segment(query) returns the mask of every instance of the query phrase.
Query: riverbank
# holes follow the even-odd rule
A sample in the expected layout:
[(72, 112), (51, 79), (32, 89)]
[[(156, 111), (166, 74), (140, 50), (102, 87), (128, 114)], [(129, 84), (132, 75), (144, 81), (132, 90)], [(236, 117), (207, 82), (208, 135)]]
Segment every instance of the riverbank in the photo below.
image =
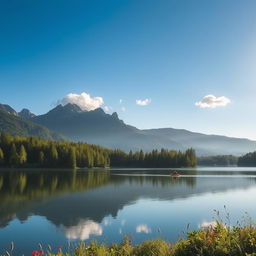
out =
[[(242, 226), (238, 223), (238, 225), (233, 227), (228, 226), (219, 222), (213, 222), (202, 230), (188, 232), (186, 239), (180, 239), (177, 243), (173, 244), (160, 239), (146, 241), (138, 245), (132, 245), (132, 241), (127, 237), (119, 244), (111, 244), (109, 247), (104, 244), (100, 244), (95, 241), (88, 244), (84, 243), (80, 243), (74, 249), (71, 245), (67, 252), (63, 250), (62, 246), (58, 245), (56, 249), (52, 249), (50, 246), (46, 249), (41, 247), (37, 250), (31, 252), (32, 256), (38, 255), (57, 256), (137, 256), (215, 256), (236, 256), (241, 255), (252, 256), (256, 256), (256, 225), (250, 222), (249, 224)], [(15, 255), (15, 245), (11, 243), (11, 250), (5, 254), (7, 255)]]

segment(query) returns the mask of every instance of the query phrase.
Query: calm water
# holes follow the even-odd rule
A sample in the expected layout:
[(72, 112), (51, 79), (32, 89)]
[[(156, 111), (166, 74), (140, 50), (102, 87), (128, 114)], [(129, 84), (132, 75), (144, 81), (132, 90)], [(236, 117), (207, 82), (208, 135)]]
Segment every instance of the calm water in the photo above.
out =
[(43, 170), (23, 171), (0, 171), (0, 255), (9, 245), (12, 240), (15, 244), (15, 255), (28, 254), (33, 250), (38, 248), (39, 241), (43, 246), (51, 245), (53, 249), (60, 245), (66, 246), (68, 241), (74, 242), (95, 239), (108, 243), (121, 241), (125, 235), (130, 236), (135, 244), (147, 239), (161, 237), (170, 241), (175, 241), (181, 237), (189, 222), (191, 229), (198, 229), (201, 223), (213, 221), (214, 209), (220, 210), (224, 215), (224, 204), (230, 214), (232, 223), (242, 219), (246, 212), (256, 220), (256, 168), (199, 168), (197, 169), (178, 169), (183, 176), (175, 179), (170, 177), (170, 171), (165, 169), (126, 169), (78, 171), (47, 171)]

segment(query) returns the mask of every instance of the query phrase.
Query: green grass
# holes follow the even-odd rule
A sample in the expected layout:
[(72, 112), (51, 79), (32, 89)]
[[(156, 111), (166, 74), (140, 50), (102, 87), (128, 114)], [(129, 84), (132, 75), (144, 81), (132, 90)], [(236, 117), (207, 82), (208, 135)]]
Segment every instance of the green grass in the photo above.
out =
[[(146, 241), (138, 245), (132, 245), (131, 241), (126, 237), (121, 244), (116, 244), (114, 243), (108, 246), (103, 243), (92, 242), (87, 244), (82, 242), (73, 249), (68, 249), (69, 252), (65, 252), (60, 248), (55, 252), (50, 249), (43, 251), (43, 248), (39, 248), (39, 251), (32, 252), (32, 255), (63, 256), (241, 256), (256, 256), (256, 228), (255, 224), (251, 223), (242, 226), (238, 223), (237, 225), (232, 227), (221, 223), (220, 221), (217, 221), (215, 226), (204, 230), (192, 231), (188, 232), (186, 237), (173, 244), (161, 239), (157, 239)], [(10, 255), (14, 255), (15, 249), (13, 243), (11, 246), (12, 250), (8, 252)]]

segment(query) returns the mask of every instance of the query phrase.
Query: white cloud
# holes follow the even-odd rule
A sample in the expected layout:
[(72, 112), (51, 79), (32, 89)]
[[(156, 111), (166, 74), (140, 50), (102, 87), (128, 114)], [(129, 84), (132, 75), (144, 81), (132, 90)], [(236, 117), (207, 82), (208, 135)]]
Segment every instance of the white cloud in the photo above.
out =
[(103, 108), (106, 112), (110, 112), (112, 109), (112, 107), (108, 106), (104, 106)]
[(209, 222), (205, 221), (203, 222), (199, 225), (200, 230), (201, 229), (203, 230), (214, 229), (212, 228), (216, 227), (217, 223), (216, 221)]
[(151, 229), (145, 224), (141, 224), (143, 225), (138, 225), (136, 228), (136, 232), (139, 233), (144, 233), (148, 234), (151, 233)]
[(120, 98), (119, 103), (122, 104), (123, 102), (122, 98), (121, 100)]
[(62, 229), (68, 239), (76, 239), (85, 240), (89, 238), (91, 234), (92, 235), (102, 235), (103, 231), (102, 227), (96, 222), (95, 222), (91, 220), (87, 220), (85, 221), (80, 221), (78, 224), (78, 225), (70, 227), (62, 227)]
[(123, 107), (120, 109), (124, 112), (127, 110), (125, 109), (127, 108)]
[(213, 95), (207, 95), (200, 101), (195, 103), (195, 105), (201, 108), (214, 108), (222, 106), (225, 106), (231, 102), (231, 100), (225, 96), (217, 97)]
[(151, 99), (145, 98), (147, 99), (141, 100), (142, 99), (136, 100), (136, 104), (141, 106), (145, 106), (150, 104), (151, 103)]
[(78, 105), (82, 110), (90, 111), (98, 108), (104, 104), (103, 98), (101, 97), (91, 97), (89, 93), (84, 92), (80, 94), (77, 94), (71, 93), (65, 96), (62, 100), (58, 101), (59, 104), (65, 105), (69, 103)]

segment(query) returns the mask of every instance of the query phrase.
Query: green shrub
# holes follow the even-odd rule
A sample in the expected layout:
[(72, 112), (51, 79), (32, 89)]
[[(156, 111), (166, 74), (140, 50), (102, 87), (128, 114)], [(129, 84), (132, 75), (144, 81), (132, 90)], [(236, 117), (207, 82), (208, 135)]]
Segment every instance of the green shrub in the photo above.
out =
[(172, 247), (171, 244), (160, 239), (155, 239), (157, 240), (152, 240), (146, 241), (137, 246), (135, 246), (134, 251), (134, 255), (139, 256), (146, 256), (144, 255), (151, 256), (169, 256), (173, 255)]
[(252, 255), (256, 253), (256, 229), (254, 226), (236, 227), (228, 227), (220, 223), (217, 223), (217, 226), (211, 229), (204, 231), (196, 231), (188, 233), (187, 239), (182, 239), (174, 245), (174, 256), (183, 256), (187, 255), (194, 256), (227, 256)]

